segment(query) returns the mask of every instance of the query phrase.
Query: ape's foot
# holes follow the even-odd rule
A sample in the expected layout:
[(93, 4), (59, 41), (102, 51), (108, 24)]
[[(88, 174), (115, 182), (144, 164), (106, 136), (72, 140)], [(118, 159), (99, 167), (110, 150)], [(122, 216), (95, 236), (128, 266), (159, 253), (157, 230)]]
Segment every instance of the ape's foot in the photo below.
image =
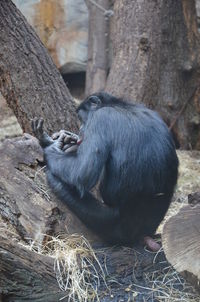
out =
[(148, 249), (154, 252), (158, 252), (160, 250), (161, 246), (160, 244), (156, 242), (153, 238), (149, 236), (145, 236), (143, 239), (143, 243), (147, 246)]

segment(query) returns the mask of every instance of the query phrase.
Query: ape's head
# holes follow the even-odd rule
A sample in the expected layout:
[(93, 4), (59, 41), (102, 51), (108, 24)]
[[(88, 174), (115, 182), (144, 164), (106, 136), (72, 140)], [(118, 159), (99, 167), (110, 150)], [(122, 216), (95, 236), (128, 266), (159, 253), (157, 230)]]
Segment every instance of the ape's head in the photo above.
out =
[(82, 124), (85, 124), (88, 119), (89, 114), (103, 107), (117, 105), (119, 101), (118, 100), (117, 98), (107, 93), (103, 92), (98, 92), (100, 93), (95, 93), (89, 96), (78, 106), (77, 110), (78, 116)]

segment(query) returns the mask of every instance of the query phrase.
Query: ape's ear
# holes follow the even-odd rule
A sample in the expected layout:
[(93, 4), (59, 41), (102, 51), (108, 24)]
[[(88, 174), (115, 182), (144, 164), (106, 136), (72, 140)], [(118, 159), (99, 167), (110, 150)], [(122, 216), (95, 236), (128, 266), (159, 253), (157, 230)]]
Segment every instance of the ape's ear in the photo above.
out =
[(100, 107), (101, 106), (101, 102), (100, 98), (94, 95), (92, 95), (92, 97), (91, 95), (89, 99), (91, 106), (91, 108), (95, 109), (96, 108)]

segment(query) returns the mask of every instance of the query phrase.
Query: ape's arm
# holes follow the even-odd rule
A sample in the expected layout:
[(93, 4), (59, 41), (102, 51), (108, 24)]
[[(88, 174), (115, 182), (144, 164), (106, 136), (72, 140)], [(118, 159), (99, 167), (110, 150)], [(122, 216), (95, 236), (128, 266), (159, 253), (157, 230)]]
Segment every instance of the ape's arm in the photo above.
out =
[(55, 142), (43, 131), (43, 119), (33, 119), (32, 124), (33, 131), (39, 140), (40, 144), (44, 149), (45, 160), (48, 168), (53, 175), (57, 177), (62, 181), (77, 188), (82, 197), (85, 192), (90, 190), (97, 182), (102, 171), (104, 165), (107, 159), (109, 151), (109, 146), (105, 141), (104, 132), (101, 126), (102, 119), (100, 115), (100, 120), (96, 117), (87, 129), (86, 134), (83, 141), (79, 147), (76, 153), (71, 153), (67, 154), (62, 151), (63, 143), (61, 135)]
[[(90, 190), (97, 182), (99, 178), (109, 154), (109, 144), (105, 138), (105, 122), (100, 115), (97, 115), (87, 127), (82, 143), (76, 148), (76, 152), (71, 152), (67, 154), (63, 151), (65, 146), (65, 142), (61, 135), (56, 141), (51, 139), (43, 130), (43, 119), (34, 119), (32, 122), (32, 128), (34, 133), (44, 150), (45, 159), (47, 166), (51, 173), (65, 183), (77, 188), (82, 197), (85, 192)], [(70, 133), (69, 137), (73, 136)]]
[(66, 154), (57, 148), (56, 143), (44, 149), (45, 159), (47, 166), (51, 173), (65, 183), (76, 187), (83, 197), (84, 192), (90, 190), (97, 182), (99, 178), (103, 168), (108, 156), (109, 151), (109, 147), (102, 143), (103, 138), (100, 133), (95, 133), (94, 129), (88, 129), (86, 138), (84, 137), (83, 141), (75, 154)]

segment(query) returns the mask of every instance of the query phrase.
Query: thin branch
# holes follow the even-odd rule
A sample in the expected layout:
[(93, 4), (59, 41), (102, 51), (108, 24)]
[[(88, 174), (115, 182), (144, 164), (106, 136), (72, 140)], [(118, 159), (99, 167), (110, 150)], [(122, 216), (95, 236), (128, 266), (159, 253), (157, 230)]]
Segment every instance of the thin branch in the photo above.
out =
[(103, 12), (106, 17), (110, 17), (114, 15), (114, 14), (113, 10), (107, 10), (102, 6), (95, 1), (93, 0), (87, 0), (94, 5), (102, 11), (103, 11)]
[(179, 118), (186, 108), (188, 104), (194, 96), (196, 94), (197, 88), (196, 86), (193, 92), (190, 97), (186, 100), (181, 109), (176, 116), (169, 127), (170, 130), (172, 130), (176, 123)]

